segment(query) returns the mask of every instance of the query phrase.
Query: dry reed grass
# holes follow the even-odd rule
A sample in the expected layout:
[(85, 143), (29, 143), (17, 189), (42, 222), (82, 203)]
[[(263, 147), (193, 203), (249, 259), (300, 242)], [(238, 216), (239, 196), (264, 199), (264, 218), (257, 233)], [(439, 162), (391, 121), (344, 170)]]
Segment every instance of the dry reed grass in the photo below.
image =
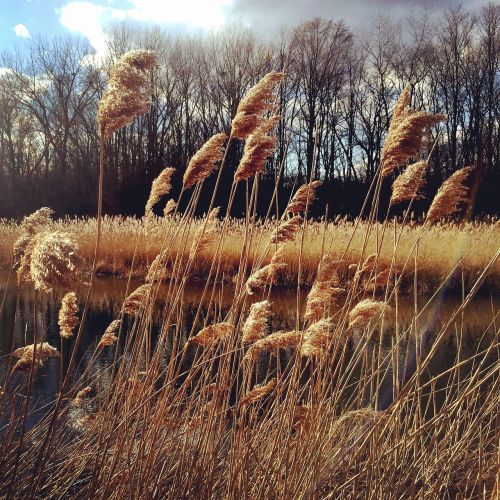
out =
[[(490, 272), (498, 273), (498, 224), (423, 225), (375, 223), (372, 216), (365, 222), (314, 223), (301, 217), (253, 224), (226, 220), (219, 223), (214, 212), (198, 221), (188, 215), (162, 218), (148, 217), (148, 222), (106, 218), (102, 238), (102, 259), (118, 258), (124, 272), (135, 260), (150, 278), (126, 296), (117, 319), (112, 322), (96, 345), (86, 369), (78, 378), (72, 370), (80, 345), (81, 330), (70, 342), (70, 363), (60, 365), (62, 377), (56, 400), (32, 426), (28, 426), (34, 383), (45, 360), (61, 356), (40, 334), (32, 344), (13, 350), (11, 358), (19, 359), (2, 380), (0, 399), (0, 497), (38, 498), (387, 498), (493, 498), (498, 490), (500, 389), (498, 310), (491, 313), (492, 336), (482, 338), (471, 357), (462, 360), (464, 311)], [(88, 259), (91, 237), (100, 224), (92, 220), (50, 222), (43, 212), (41, 229), (4, 223), (3, 228), (21, 259), (29, 254), (29, 269), (38, 288), (48, 291), (61, 281), (73, 246), (61, 243), (61, 230), (79, 232), (80, 249)], [(416, 289), (409, 327), (399, 321), (400, 276), (406, 273), (421, 287), (425, 264), (428, 272), (457, 274), (456, 262), (470, 251), (462, 267), (462, 300), (443, 325), (421, 325), (421, 312), (430, 307), (430, 301), (420, 308)], [(381, 178), (404, 164), (422, 145), (421, 131), (438, 117), (408, 110), (409, 90), (405, 92), (396, 107), (382, 161)], [(246, 138), (262, 125), (272, 108), (273, 90), (284, 75), (272, 72), (256, 85), (241, 103), (233, 123), (233, 137)], [(276, 281), (296, 284), (295, 326), (285, 332), (273, 327), (270, 293)], [(155, 58), (139, 53), (124, 58), (111, 74), (117, 85), (136, 86), (142, 100), (144, 72)], [(210, 305), (198, 308), (191, 326), (184, 325), (183, 309), (188, 279), (199, 272), (205, 279), (203, 297)], [(223, 153), (220, 140), (210, 154), (199, 154), (183, 184), (186, 188), (205, 179)], [(103, 135), (131, 119), (131, 108), (126, 101), (99, 119)], [(224, 311), (214, 285), (229, 268), (236, 279), (228, 310)], [(456, 355), (448, 369), (432, 370), (452, 327), (455, 331)], [(65, 296), (60, 326), (66, 333), (75, 327), (75, 296)], [(152, 327), (165, 266), (170, 273), (161, 310), (160, 332), (154, 338)], [(301, 213), (313, 198), (313, 185), (299, 192), (289, 213)], [(449, 197), (447, 207), (462, 196), (454, 180), (449, 182), (434, 201)], [(304, 316), (299, 304), (302, 284), (313, 283)], [(121, 315), (128, 315), (125, 342), (118, 346)], [(329, 304), (342, 285), (344, 301), (334, 309)], [(102, 348), (115, 345), (112, 360), (105, 361)], [(260, 299), (248, 309), (249, 294)], [(104, 95), (102, 106), (107, 108), (111, 94)], [(383, 295), (375, 299), (375, 289), (382, 286)], [(435, 292), (448, 286), (446, 277)], [(131, 251), (140, 242), (146, 250)], [(37, 249), (49, 237), (51, 244)]]

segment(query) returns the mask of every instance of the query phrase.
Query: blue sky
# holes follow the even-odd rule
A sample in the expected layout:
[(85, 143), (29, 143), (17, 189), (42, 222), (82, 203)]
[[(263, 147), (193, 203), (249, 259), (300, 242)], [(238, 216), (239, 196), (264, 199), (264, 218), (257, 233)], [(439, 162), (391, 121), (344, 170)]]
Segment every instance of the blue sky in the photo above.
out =
[(96, 51), (103, 49), (106, 38), (104, 29), (109, 23), (122, 21), (147, 25), (159, 25), (170, 31), (211, 30), (229, 23), (238, 22), (264, 32), (286, 25), (295, 25), (314, 16), (339, 19), (343, 18), (353, 27), (369, 25), (377, 14), (388, 14), (397, 19), (424, 5), (437, 12), (445, 8), (455, 6), (462, 2), (469, 11), (476, 11), (489, 0), (388, 0), (181, 0), (0, 0), (0, 50), (17, 46), (21, 48), (32, 37), (38, 35), (59, 35), (71, 33), (79, 33), (87, 38)]

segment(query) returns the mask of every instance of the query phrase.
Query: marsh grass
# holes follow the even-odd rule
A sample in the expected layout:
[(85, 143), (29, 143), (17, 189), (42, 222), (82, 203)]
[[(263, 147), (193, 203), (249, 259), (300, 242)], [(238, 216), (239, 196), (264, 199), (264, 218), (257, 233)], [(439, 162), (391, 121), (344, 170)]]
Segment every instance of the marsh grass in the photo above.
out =
[[(384, 149), (385, 169), (373, 185), (374, 203), (361, 209), (365, 218), (328, 224), (307, 220), (308, 205), (314, 200), (308, 187), (299, 222), (286, 212), (280, 220), (255, 220), (259, 167), (250, 176), (236, 175), (228, 198), (230, 207), (239, 181), (247, 183), (246, 220), (217, 219), (212, 200), (208, 218), (193, 218), (205, 175), (214, 169), (214, 156), (191, 177), (181, 195), (189, 198), (187, 211), (160, 219), (62, 220), (50, 224), (78, 237), (80, 253), (91, 261), (94, 233), (100, 234), (99, 262), (91, 267), (125, 275), (149, 275), (147, 283), (128, 287), (123, 305), (106, 331), (96, 333), (96, 346), (82, 375), (75, 377), (74, 362), (85, 318), (83, 313), (78, 335), (67, 340), (71, 355), (69, 365), (61, 364), (62, 382), (55, 402), (32, 427), (27, 426), (32, 388), (41, 354), (60, 355), (44, 343), (44, 331), (36, 332), (32, 346), (14, 352), (26, 361), (24, 371), (7, 369), (0, 392), (0, 497), (157, 498), (493, 498), (498, 491), (500, 380), (498, 311), (493, 308), (487, 330), (479, 333), (473, 356), (461, 357), (466, 309), (487, 279), (498, 275), (498, 226), (472, 223), (459, 226), (376, 223), (378, 194), (385, 174), (419, 152), (426, 123), (434, 123), (439, 117), (407, 111), (407, 91), (396, 108), (395, 118), (403, 120), (401, 128), (391, 124), (390, 144)], [(272, 73), (263, 78), (244, 100), (225, 147), (236, 137), (251, 137), (273, 111), (273, 91), (284, 75)], [(463, 292), (460, 303), (443, 324), (421, 324), (433, 302), (419, 301), (418, 293), (424, 285), (439, 297), (454, 280)], [(277, 283), (297, 287), (297, 310), (291, 331), (273, 329), (271, 291)], [(184, 329), (182, 313), (189, 280), (203, 276), (203, 290), (190, 330)], [(324, 307), (305, 319), (299, 300), (305, 284), (314, 284), (317, 274), (321, 282), (311, 289), (324, 298)], [(408, 326), (401, 326), (399, 298), (406, 283), (413, 283), (414, 309)], [(433, 366), (451, 334), (458, 353), (448, 369)], [(316, 268), (325, 255), (337, 262), (335, 279), (329, 280)], [(228, 309), (215, 284), (230, 279), (233, 285)], [(268, 127), (261, 142), (250, 143), (257, 153), (271, 146)], [(152, 329), (161, 294), (161, 329), (153, 340)], [(7, 222), (2, 229), (14, 241), (18, 227)], [(216, 157), (220, 175), (225, 159), (218, 140)], [(113, 349), (111, 364), (100, 362), (104, 349)], [(397, 144), (410, 136), (411, 148), (404, 151)], [(90, 287), (83, 310), (87, 310), (94, 280)], [(121, 124), (120, 116), (113, 116), (113, 123)], [(342, 287), (342, 301), (334, 291)]]
[[(460, 225), (448, 223), (422, 227), (415, 223), (403, 225), (395, 220), (391, 224), (391, 236), (385, 238), (379, 251), (378, 260), (382, 266), (389, 266), (394, 257), (396, 267), (402, 267), (414, 248), (415, 240), (419, 237), (418, 259), (420, 280), (418, 294), (430, 293), (449, 273), (460, 260), (459, 270), (448, 284), (448, 290), (460, 294), (462, 275), (467, 287), (471, 285), (488, 262), (492, 254), (500, 245), (500, 227), (497, 220), (479, 222), (467, 222)], [(103, 220), (101, 250), (96, 272), (102, 276), (133, 277), (144, 278), (152, 262), (159, 253), (164, 235), (174, 230), (180, 219), (178, 214), (174, 219), (157, 217), (147, 222), (147, 232), (141, 219), (105, 216)], [(307, 286), (312, 286), (320, 259), (325, 250), (335, 259), (339, 259), (343, 254), (357, 221), (342, 219), (333, 222), (307, 221), (302, 260), (302, 283)], [(228, 283), (234, 283), (241, 254), (245, 225), (240, 219), (230, 219), (222, 253), (220, 279)], [(95, 219), (61, 219), (49, 224), (50, 231), (61, 231), (72, 235), (78, 244), (81, 256), (88, 262), (92, 260), (96, 225)], [(14, 242), (19, 235), (19, 225), (12, 221), (2, 220), (0, 224), (0, 262), (6, 269), (10, 264)], [(254, 223), (254, 231), (259, 236), (250, 249), (247, 261), (249, 270), (276, 230), (276, 223), (269, 221)], [(277, 285), (288, 287), (296, 284), (298, 261), (298, 236), (288, 246), (285, 254), (286, 268), (281, 274)], [(350, 264), (360, 261), (363, 239), (369, 224), (364, 221), (359, 223), (359, 228), (340, 265), (345, 278)], [(191, 279), (203, 279), (210, 267), (216, 252), (216, 245), (209, 245), (200, 254), (193, 264)], [(485, 282), (485, 288), (498, 292), (500, 281), (500, 264), (496, 262)], [(369, 254), (377, 250), (377, 234), (382, 233), (382, 223), (372, 224), (365, 253)], [(413, 273), (409, 271), (399, 293), (412, 292)], [(194, 219), (189, 228), (188, 239), (192, 239), (203, 219)], [(399, 239), (398, 250), (394, 256), (394, 230)], [(174, 253), (179, 252), (181, 244), (174, 241)], [(165, 277), (172, 276), (167, 262)]]

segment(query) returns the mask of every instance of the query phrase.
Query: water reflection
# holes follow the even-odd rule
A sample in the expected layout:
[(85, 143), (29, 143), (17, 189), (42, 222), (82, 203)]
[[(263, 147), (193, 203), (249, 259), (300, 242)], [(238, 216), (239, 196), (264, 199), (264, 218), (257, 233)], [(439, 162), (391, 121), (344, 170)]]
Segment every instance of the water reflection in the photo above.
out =
[[(35, 331), (52, 345), (62, 350), (63, 363), (67, 366), (72, 341), (61, 342), (58, 332), (58, 313), (62, 294), (56, 293), (48, 296), (35, 293), (32, 287), (26, 286), (17, 289), (11, 278), (7, 288), (8, 274), (0, 271), (0, 301), (5, 300), (0, 315), (0, 381), (7, 370), (7, 356), (13, 349), (33, 342)], [(492, 320), (500, 309), (500, 297), (482, 297), (475, 299), (448, 329), (448, 337), (430, 364), (424, 376), (428, 378), (451, 367), (457, 358), (466, 359), (486, 347), (496, 333)], [(80, 374), (91, 360), (96, 343), (110, 322), (118, 316), (127, 291), (133, 290), (142, 283), (109, 278), (97, 280), (90, 299), (90, 306), (78, 354)], [(417, 337), (400, 343), (397, 352), (399, 370), (398, 377), (401, 383), (414, 372), (416, 349), (426, 350), (435, 334), (444, 326), (461, 302), (456, 297), (440, 298), (431, 304), (420, 316), (416, 325)], [(387, 321), (382, 347), (388, 359), (388, 368), (380, 388), (380, 407), (385, 407), (393, 398), (394, 388), (390, 354), (395, 338), (403, 333), (411, 324), (415, 306), (412, 298), (398, 301), (396, 322)], [(35, 377), (33, 396), (36, 406), (41, 407), (52, 400), (58, 390), (60, 378), (60, 359), (49, 359)], [(294, 329), (297, 299), (295, 290), (275, 290), (270, 298), (273, 304), (273, 314), (271, 325), (272, 331)], [(189, 285), (183, 296), (182, 327), (185, 335), (190, 331), (202, 296), (204, 283)], [(214, 290), (217, 304), (215, 315), (222, 318), (234, 300), (234, 291), (228, 285), (218, 287)], [(159, 330), (167, 294), (167, 287), (162, 287), (159, 294), (152, 327), (153, 339)], [(95, 361), (93, 370), (101, 371), (113, 361), (114, 349), (106, 349)], [(499, 353), (497, 349), (488, 357), (489, 363), (498, 360)], [(81, 304), (86, 293), (84, 288), (77, 291)], [(426, 299), (420, 297), (417, 305), (419, 310), (424, 306)], [(300, 295), (300, 309), (304, 308), (305, 294)], [(444, 378), (437, 381), (438, 387), (447, 383)], [(206, 302), (209, 298), (209, 293), (201, 310), (206, 314)], [(130, 320), (125, 320), (124, 329), (130, 328)], [(456, 352), (459, 338), (460, 352)], [(467, 371), (474, 366), (468, 363)]]

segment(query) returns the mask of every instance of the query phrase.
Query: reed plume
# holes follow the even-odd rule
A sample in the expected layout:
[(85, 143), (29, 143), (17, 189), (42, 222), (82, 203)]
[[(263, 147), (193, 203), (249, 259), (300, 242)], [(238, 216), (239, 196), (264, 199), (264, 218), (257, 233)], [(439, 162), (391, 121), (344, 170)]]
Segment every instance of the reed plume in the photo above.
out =
[(243, 397), (239, 402), (240, 406), (248, 405), (256, 402), (260, 400), (271, 393), (275, 388), (277, 384), (275, 379), (273, 379), (266, 384), (261, 384), (256, 386)]
[(371, 300), (372, 299), (364, 299), (357, 304), (348, 314), (349, 325), (349, 329), (357, 328), (362, 329), (368, 325), (372, 319), (379, 319), (391, 311), (391, 307), (384, 302)]
[(167, 167), (159, 174), (157, 178), (153, 181), (149, 197), (146, 203), (145, 209), (145, 213), (147, 217), (153, 217), (153, 206), (160, 201), (160, 199), (170, 191), (171, 187), (171, 178), (175, 170), (174, 168)]
[(101, 350), (105, 347), (113, 345), (118, 341), (118, 337), (115, 335), (118, 333), (121, 322), (121, 320), (113, 320), (107, 328), (101, 338), (97, 346), (97, 350)]
[(415, 156), (419, 153), (423, 146), (425, 138), (425, 131), (446, 118), (440, 114), (431, 114), (424, 111), (418, 111), (408, 108), (410, 93), (409, 85), (402, 93), (395, 107), (385, 142), (381, 154), (381, 173), (382, 177), (386, 177), (392, 173), (399, 167), (405, 164), (410, 158)]
[(245, 143), (243, 155), (234, 176), (235, 181), (240, 181), (248, 179), (262, 172), (269, 157), (273, 156), (276, 146), (276, 140), (273, 136), (268, 135), (279, 121), (280, 116), (274, 116), (265, 120), (254, 130)]
[(62, 232), (57, 231), (38, 234), (35, 238), (30, 260), (29, 275), (30, 280), (34, 282), (35, 288), (49, 294), (54, 288), (65, 289), (70, 288), (78, 279), (79, 268), (81, 263), (78, 254), (78, 245), (72, 235)]
[(73, 336), (73, 331), (79, 322), (77, 315), (79, 309), (77, 303), (77, 298), (75, 292), (69, 292), (62, 298), (61, 307), (59, 311), (58, 324), (60, 328), (60, 336), (64, 338), (69, 338)]
[(196, 255), (197, 255), (209, 246), (214, 240), (217, 235), (217, 218), (219, 211), (219, 207), (215, 207), (211, 211), (205, 224), (201, 223), (194, 233), (190, 251), (190, 259), (194, 259)]
[(305, 212), (307, 205), (311, 205), (316, 198), (316, 191), (318, 187), (322, 184), (322, 181), (316, 180), (306, 184), (305, 184), (299, 188), (286, 208), (286, 212), (292, 213)]
[(58, 350), (46, 342), (40, 342), (35, 345), (31, 344), (17, 349), (11, 354), (19, 360), (12, 370), (17, 371), (28, 372), (32, 369), (36, 369), (42, 366), (44, 361), (51, 358), (59, 358), (60, 354)]
[(71, 402), (71, 406), (76, 407), (83, 407), (87, 399), (91, 397), (93, 390), (91, 386), (87, 386), (79, 391), (76, 396)]
[(279, 247), (273, 255), (271, 262), (253, 273), (248, 279), (246, 283), (246, 290), (248, 295), (252, 295), (254, 290), (255, 289), (262, 288), (269, 284), (274, 284), (278, 271), (286, 267), (286, 263), (284, 262), (283, 247)]
[(318, 266), (317, 276), (307, 297), (304, 319), (310, 322), (318, 321), (324, 314), (330, 305), (333, 298), (339, 296), (344, 290), (338, 287), (338, 276), (337, 272), (338, 264), (330, 255), (324, 255)]
[(149, 284), (166, 279), (167, 275), (166, 262), (166, 252), (162, 252), (157, 255), (150, 265), (146, 276), (145, 281), (148, 285)]
[(236, 114), (232, 121), (231, 135), (236, 138), (245, 139), (254, 132), (261, 123), (263, 119), (264, 114), (272, 109), (273, 105), (274, 91), (277, 85), (281, 82), (285, 74), (273, 71), (265, 75), (254, 87), (253, 86), (239, 103)]
[(250, 347), (244, 357), (244, 361), (258, 362), (262, 353), (275, 351), (279, 349), (283, 349), (297, 347), (301, 339), (302, 333), (297, 331), (287, 331), (289, 332), (278, 331), (258, 340), (253, 344)]
[(456, 171), (442, 184), (434, 198), (427, 214), (426, 221), (432, 224), (453, 216), (459, 211), (461, 205), (468, 202), (468, 189), (465, 184), (473, 169), (470, 165)]
[(396, 178), (392, 186), (392, 192), (390, 202), (393, 205), (399, 204), (413, 199), (416, 200), (424, 198), (421, 192), (425, 184), (425, 171), (427, 167), (427, 161), (421, 160), (408, 166), (403, 173)]
[(271, 303), (267, 300), (253, 303), (250, 308), (249, 314), (242, 328), (242, 344), (251, 344), (264, 337), (266, 332), (271, 309)]
[(224, 145), (227, 138), (226, 134), (220, 133), (211, 137), (194, 155), (191, 159), (187, 167), (183, 177), (183, 187), (186, 189), (203, 180), (216, 168), (218, 162), (222, 161), (224, 154)]
[(13, 268), (17, 273), (18, 284), (30, 280), (30, 275), (29, 271), (31, 260), (31, 256), (34, 245), (34, 240), (36, 235), (44, 230), (52, 221), (53, 210), (46, 207), (42, 207), (30, 215), (25, 217), (21, 223), (19, 229), (19, 237), (14, 241), (13, 254)]
[(190, 342), (207, 347), (211, 346), (230, 335), (233, 330), (233, 325), (230, 323), (226, 323), (222, 322), (204, 328), (198, 332), (198, 334), (191, 338)]
[(147, 112), (149, 104), (149, 96), (151, 91), (148, 79), (148, 72), (157, 66), (157, 59), (154, 51), (142, 50), (133, 50), (124, 54), (112, 69), (107, 90), (104, 93), (99, 105), (97, 117), (101, 133), (105, 137), (110, 137), (116, 130), (131, 123), (135, 117)]
[(166, 204), (165, 209), (164, 207), (163, 213), (164, 217), (166, 217), (170, 215), (175, 209), (176, 207), (176, 203), (173, 199), (169, 199)]
[(270, 240), (271, 244), (278, 244), (293, 241), (298, 230), (301, 226), (303, 222), (303, 217), (296, 215), (291, 218), (283, 221), (280, 223)]
[(309, 326), (304, 333), (303, 340), (300, 351), (302, 356), (307, 357), (321, 357), (326, 353), (331, 337), (333, 326), (331, 318), (324, 318), (314, 323)]
[(124, 302), (122, 308), (122, 312), (134, 317), (138, 316), (140, 309), (149, 292), (151, 288), (151, 284), (145, 284), (140, 286), (127, 297)]

